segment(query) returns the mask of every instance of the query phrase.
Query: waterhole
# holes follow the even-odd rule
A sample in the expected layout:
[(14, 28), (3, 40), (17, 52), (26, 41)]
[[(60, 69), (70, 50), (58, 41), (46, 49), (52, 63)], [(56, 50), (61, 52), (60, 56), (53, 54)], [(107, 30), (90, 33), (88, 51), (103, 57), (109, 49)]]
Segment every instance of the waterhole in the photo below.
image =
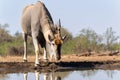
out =
[(17, 73), (19, 72), (15, 73), (8, 73), (0, 74), (0, 80), (119, 80), (120, 78), (120, 70), (104, 70), (98, 69), (100, 70), (77, 70), (67, 71), (51, 72), (43, 72), (35, 71), (31, 72)]

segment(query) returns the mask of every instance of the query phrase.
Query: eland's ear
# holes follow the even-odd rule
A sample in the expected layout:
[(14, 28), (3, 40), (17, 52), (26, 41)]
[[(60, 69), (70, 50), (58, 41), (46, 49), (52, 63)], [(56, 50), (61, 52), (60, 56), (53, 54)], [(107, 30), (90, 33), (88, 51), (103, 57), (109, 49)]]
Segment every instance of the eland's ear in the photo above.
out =
[(63, 42), (67, 36), (68, 35), (66, 35), (62, 37)]

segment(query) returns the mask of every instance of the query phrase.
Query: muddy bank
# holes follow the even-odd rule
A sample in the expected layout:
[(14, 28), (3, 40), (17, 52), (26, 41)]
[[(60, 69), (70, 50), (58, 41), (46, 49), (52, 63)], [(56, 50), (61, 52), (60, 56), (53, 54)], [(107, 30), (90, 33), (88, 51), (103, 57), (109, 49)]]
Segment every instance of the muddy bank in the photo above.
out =
[(7, 73), (22, 72), (29, 72), (33, 71), (38, 70), (41, 72), (52, 71), (63, 71), (68, 70), (83, 69), (120, 69), (120, 56), (86, 56), (70, 55), (63, 55), (61, 61), (59, 62), (45, 62), (47, 63), (42, 62), (44, 61), (40, 62), (40, 66), (36, 68), (34, 66), (35, 56), (28, 56), (28, 61), (30, 61), (25, 63), (23, 62), (22, 61), (22, 56), (12, 56), (0, 57), (0, 73)]
[(34, 62), (24, 62), (26, 63), (22, 62), (0, 62), (0, 73), (9, 73), (24, 72), (32, 72), (36, 70), (40, 71), (41, 72), (56, 71), (62, 71), (71, 70), (75, 70), (80, 69), (78, 70), (83, 69), (120, 69), (120, 61), (87, 61), (89, 62), (84, 61), (80, 62), (80, 61), (78, 62), (55, 62), (57, 63), (49, 62), (51, 63), (45, 62), (41, 62), (41, 65), (40, 66), (36, 68), (35, 66), (34, 68)]

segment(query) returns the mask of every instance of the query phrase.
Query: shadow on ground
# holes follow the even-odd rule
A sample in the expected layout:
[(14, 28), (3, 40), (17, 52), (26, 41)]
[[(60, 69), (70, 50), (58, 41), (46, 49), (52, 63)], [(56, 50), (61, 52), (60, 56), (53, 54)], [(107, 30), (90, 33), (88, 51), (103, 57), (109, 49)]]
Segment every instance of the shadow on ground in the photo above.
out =
[(106, 61), (102, 62), (92, 62), (94, 61), (90, 62), (91, 61), (87, 62), (55, 62), (57, 63), (53, 62), (41, 62), (40, 65), (41, 66), (35, 67), (33, 62), (24, 62), (26, 63), (22, 62), (1, 62), (0, 65), (0, 73), (9, 73), (24, 72), (34, 72), (32, 71), (37, 70), (41, 72), (57, 71), (61, 71), (72, 70), (92, 69), (120, 69), (120, 61), (111, 61), (107, 62), (109, 61), (105, 62)]

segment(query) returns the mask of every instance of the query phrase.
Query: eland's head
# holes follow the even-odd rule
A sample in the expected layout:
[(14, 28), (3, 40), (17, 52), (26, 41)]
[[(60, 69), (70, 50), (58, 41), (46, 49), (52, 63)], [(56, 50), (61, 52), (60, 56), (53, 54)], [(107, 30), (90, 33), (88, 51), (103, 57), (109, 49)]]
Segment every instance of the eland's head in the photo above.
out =
[(56, 32), (55, 30), (54, 38), (52, 38), (49, 36), (48, 36), (50, 41), (49, 46), (50, 44), (50, 60), (51, 58), (52, 60), (53, 56), (56, 61), (61, 59), (61, 47), (63, 43), (65, 38), (66, 38), (66, 35), (62, 37), (61, 34), (61, 23), (59, 19), (59, 26), (56, 27)]

